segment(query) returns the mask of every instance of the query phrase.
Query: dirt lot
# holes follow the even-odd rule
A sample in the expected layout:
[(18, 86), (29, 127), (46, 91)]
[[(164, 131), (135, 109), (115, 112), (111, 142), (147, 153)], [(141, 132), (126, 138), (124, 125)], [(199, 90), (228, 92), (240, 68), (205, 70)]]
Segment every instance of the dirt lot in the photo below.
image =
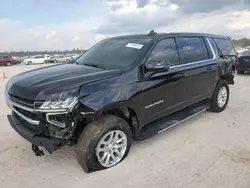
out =
[[(64, 148), (50, 155), (48, 154), (41, 158), (37, 158), (31, 151), (31, 145), (17, 134), (10, 126), (6, 118), (9, 111), (5, 104), (4, 97), (4, 88), (7, 80), (0, 79), (0, 106), (1, 104), (0, 116), (0, 187), (3, 188), (31, 187), (42, 188), (50, 187), (55, 188), (98, 188), (111, 187), (122, 188), (120, 187), (151, 188), (155, 187), (174, 188), (188, 187), (201, 188), (250, 188), (250, 99), (249, 95), (250, 91), (250, 75), (236, 75), (236, 85), (231, 86), (231, 96), (228, 107), (223, 113), (218, 114), (206, 112), (187, 121), (172, 129), (145, 141), (134, 143), (128, 157), (122, 163), (111, 169), (90, 174), (86, 174), (80, 167), (75, 158), (75, 148)], [(0, 67), (1, 73), (4, 71), (8, 77), (35, 68), (39, 68), (39, 64), (30, 66), (20, 65), (9, 67)]]

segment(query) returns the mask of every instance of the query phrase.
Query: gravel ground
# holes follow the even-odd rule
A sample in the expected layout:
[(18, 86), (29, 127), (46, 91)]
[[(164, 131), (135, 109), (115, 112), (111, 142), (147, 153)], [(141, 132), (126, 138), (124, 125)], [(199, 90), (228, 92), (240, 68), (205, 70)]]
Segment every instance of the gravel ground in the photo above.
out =
[[(31, 145), (17, 134), (10, 126), (6, 117), (9, 111), (5, 104), (3, 91), (7, 80), (0, 79), (0, 102), (1, 106), (0, 115), (0, 188), (15, 188), (20, 187), (31, 188), (45, 188), (49, 187), (56, 188), (66, 188), (70, 187), (79, 188), (103, 188), (107, 187), (126, 188), (130, 187), (157, 188), (163, 187), (166, 188), (187, 188), (191, 187), (198, 188), (250, 188), (250, 139), (249, 135), (250, 131), (250, 84), (249, 86), (250, 75), (236, 75), (234, 86), (230, 86), (231, 92), (230, 100), (227, 109), (223, 112), (218, 114), (209, 112), (205, 112), (183, 123), (178, 126), (142, 142), (137, 142), (133, 144), (129, 156), (120, 164), (113, 168), (103, 171), (87, 174), (81, 169), (76, 160), (75, 155), (75, 148), (66, 147), (52, 154), (45, 155), (44, 157), (36, 157), (31, 150)], [(39, 65), (19, 65), (8, 67), (0, 67), (1, 75), (4, 70), (8, 78), (16, 74), (39, 67)]]

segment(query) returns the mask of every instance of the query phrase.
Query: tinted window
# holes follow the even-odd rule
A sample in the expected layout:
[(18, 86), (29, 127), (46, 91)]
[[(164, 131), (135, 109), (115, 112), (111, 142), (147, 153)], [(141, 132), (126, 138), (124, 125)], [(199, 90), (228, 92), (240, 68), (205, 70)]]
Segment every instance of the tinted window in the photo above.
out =
[(214, 38), (214, 40), (220, 49), (223, 55), (236, 55), (236, 52), (229, 39), (220, 39)]
[(198, 37), (181, 37), (180, 40), (180, 48), (182, 59), (182, 63), (189, 63), (209, 59), (207, 51), (205, 48), (204, 43), (202, 39)]
[(153, 39), (147, 38), (136, 39), (130, 38), (115, 38), (111, 39), (108, 39), (104, 40), (89, 50), (83, 55), (79, 58), (77, 59), (76, 63), (77, 63), (81, 65), (88, 64), (96, 65), (100, 67), (107, 68), (111, 68), (125, 69), (131, 66), (138, 58), (148, 46), (150, 42)]
[(155, 46), (150, 55), (148, 61), (149, 61), (153, 59), (159, 60), (157, 59), (163, 60), (167, 60), (172, 65), (178, 65), (179, 63), (178, 53), (175, 41), (173, 38), (169, 38), (161, 41)]

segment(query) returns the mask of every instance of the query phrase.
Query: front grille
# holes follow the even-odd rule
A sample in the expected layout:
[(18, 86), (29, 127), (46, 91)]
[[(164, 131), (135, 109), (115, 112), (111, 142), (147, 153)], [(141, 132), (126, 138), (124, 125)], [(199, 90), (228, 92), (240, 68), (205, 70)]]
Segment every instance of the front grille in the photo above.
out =
[(40, 131), (38, 126), (36, 125), (31, 124), (26, 121), (16, 114), (15, 115), (16, 117), (20, 123), (20, 126), (22, 126), (29, 130), (30, 131), (34, 134), (38, 134)]
[(32, 119), (33, 120), (38, 120), (39, 122), (39, 118), (40, 119), (38, 114), (30, 112), (20, 108), (16, 107), (14, 107), (16, 110), (28, 118)]
[(24, 105), (28, 107), (32, 107), (32, 109), (34, 105), (34, 101), (29, 100), (18, 97), (13, 95), (9, 94), (9, 97), (12, 101), (17, 103), (20, 104)]

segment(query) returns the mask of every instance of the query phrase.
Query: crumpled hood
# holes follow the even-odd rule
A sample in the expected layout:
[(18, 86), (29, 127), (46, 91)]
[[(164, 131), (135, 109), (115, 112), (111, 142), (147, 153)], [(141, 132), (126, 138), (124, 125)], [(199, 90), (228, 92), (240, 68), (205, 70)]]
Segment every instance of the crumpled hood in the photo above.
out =
[(78, 92), (80, 87), (85, 84), (117, 76), (121, 74), (121, 70), (106, 70), (88, 66), (84, 66), (75, 64), (63, 64), (59, 65), (51, 66), (30, 71), (17, 75), (11, 78), (6, 87), (8, 93), (21, 98), (29, 100), (57, 100), (57, 94), (63, 92), (72, 92), (76, 90)]

